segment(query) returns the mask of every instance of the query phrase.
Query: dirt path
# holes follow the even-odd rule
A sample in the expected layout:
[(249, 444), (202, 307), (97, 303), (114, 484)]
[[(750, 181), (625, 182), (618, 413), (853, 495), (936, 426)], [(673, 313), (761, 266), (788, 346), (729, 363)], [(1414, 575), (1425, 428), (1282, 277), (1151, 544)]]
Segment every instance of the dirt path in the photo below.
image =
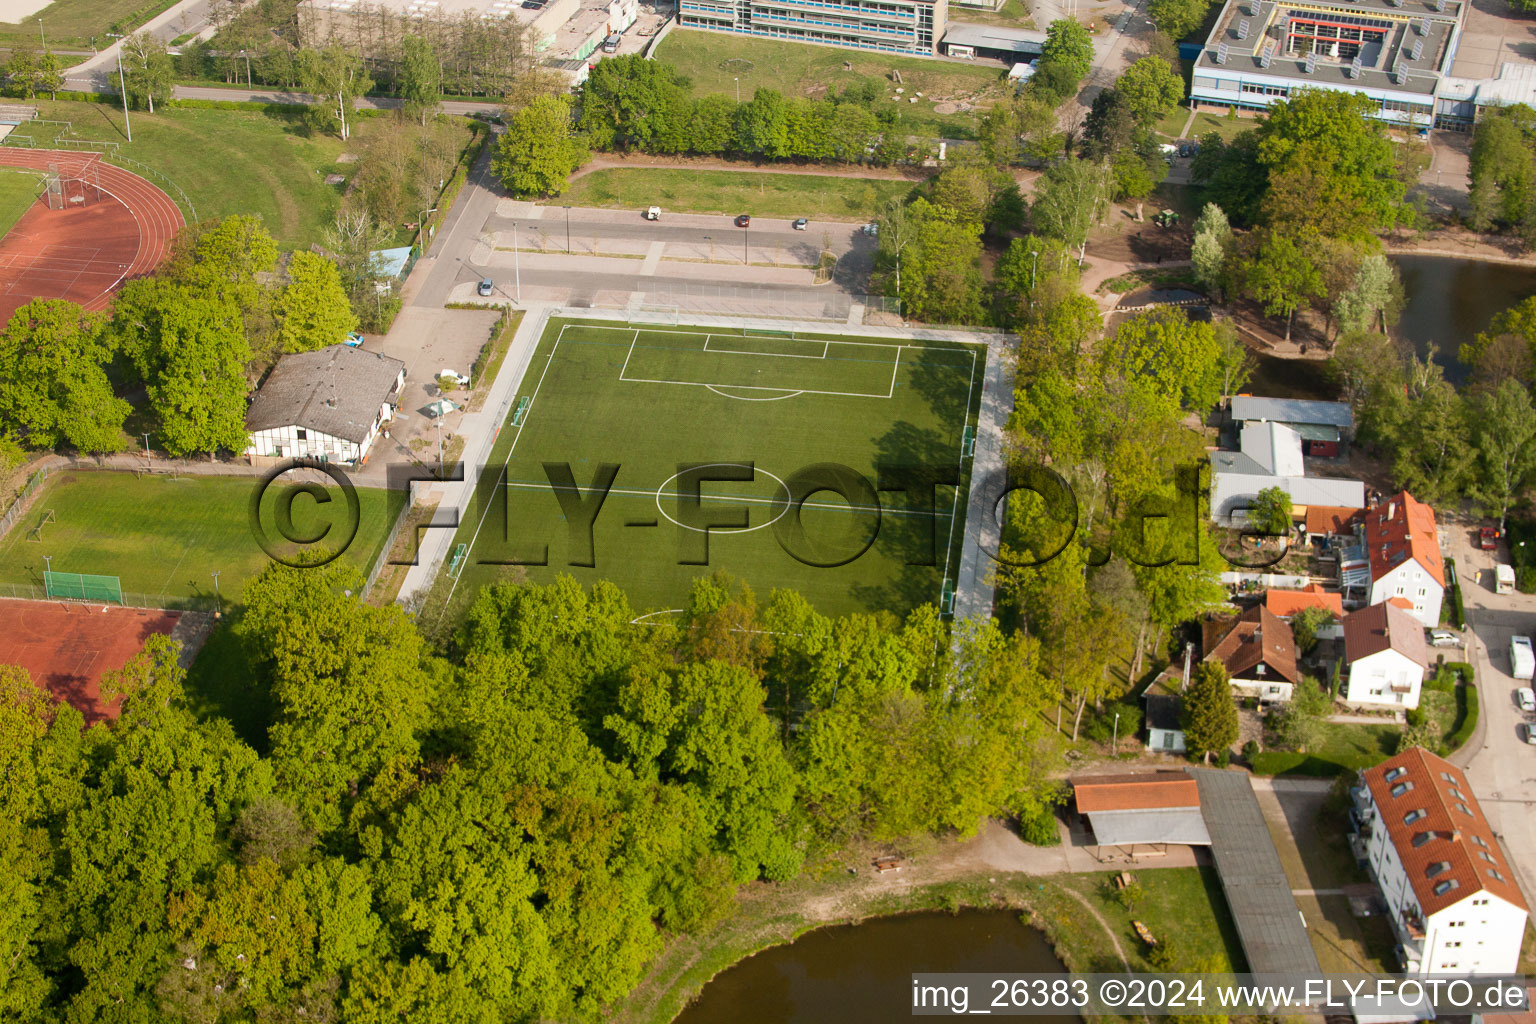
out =
[(1129, 960), (1118, 937), (1099, 912), (1080, 894), (1069, 888), (1063, 887), (1063, 891), (1067, 893), (1093, 917), (1109, 937), (1117, 955), (1126, 969), (1130, 970)]

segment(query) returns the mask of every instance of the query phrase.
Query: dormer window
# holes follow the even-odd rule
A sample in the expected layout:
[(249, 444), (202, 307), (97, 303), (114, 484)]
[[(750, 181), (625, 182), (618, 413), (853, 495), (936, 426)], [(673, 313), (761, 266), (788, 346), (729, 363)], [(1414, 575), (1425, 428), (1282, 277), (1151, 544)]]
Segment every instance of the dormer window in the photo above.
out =
[(1452, 865), (1447, 861), (1441, 861), (1430, 864), (1426, 870), (1426, 877), (1433, 878), (1450, 870)]
[(1401, 766), (1393, 768), (1386, 772), (1384, 777), (1387, 782), (1393, 782), (1406, 773), (1406, 768)]
[(1494, 858), (1485, 850), (1479, 850), (1478, 853), (1480, 857), (1490, 864), (1495, 864), (1496, 862)]
[(1413, 788), (1413, 781), (1403, 781), (1398, 783), (1391, 788), (1390, 792), (1393, 797), (1400, 797)]
[(1458, 887), (1459, 883), (1456, 879), (1448, 879), (1438, 883), (1434, 886), (1433, 891), (1436, 895), (1443, 895)]
[(1465, 802), (1466, 798), (1453, 784), (1449, 789), (1450, 794), (1457, 800), (1460, 801)]
[(1413, 847), (1418, 848), (1423, 846), (1429, 842), (1434, 838), (1434, 833), (1430, 831), (1423, 831), (1415, 834), (1411, 842)]
[(1505, 877), (1495, 868), (1488, 868), (1488, 874), (1497, 880), (1501, 882), (1507, 881)]
[(1481, 836), (1475, 834), (1471, 836), (1473, 842), (1482, 847), (1487, 848), (1488, 844), (1483, 840)]
[(1474, 814), (1465, 803), (1458, 802), (1454, 806), (1461, 812), (1470, 817)]
[[(1406, 814), (1403, 819), (1405, 825), (1410, 825), (1419, 820), (1427, 816), (1427, 812), (1423, 809), (1414, 809)], [(1424, 835), (1428, 836), (1432, 834), (1427, 832)]]

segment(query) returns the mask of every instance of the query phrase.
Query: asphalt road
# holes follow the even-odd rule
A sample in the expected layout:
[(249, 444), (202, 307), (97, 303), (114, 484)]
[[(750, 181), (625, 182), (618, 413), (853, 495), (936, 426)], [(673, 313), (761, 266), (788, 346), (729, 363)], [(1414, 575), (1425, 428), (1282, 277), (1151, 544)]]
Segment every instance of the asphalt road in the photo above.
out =
[(1491, 553), (1473, 549), (1469, 525), (1446, 523), (1444, 551), (1455, 558), (1462, 585), (1468, 624), (1468, 658), (1475, 667), (1480, 699), (1481, 725), (1469, 744), (1451, 758), (1462, 765), (1493, 830), (1504, 844), (1505, 852), (1528, 902), (1536, 896), (1536, 783), (1536, 747), (1524, 742), (1524, 723), (1528, 720), (1514, 702), (1514, 690), (1531, 683), (1516, 680), (1510, 675), (1509, 638), (1536, 633), (1536, 594), (1494, 594), (1490, 582), (1495, 561), (1508, 561), (1507, 552)]

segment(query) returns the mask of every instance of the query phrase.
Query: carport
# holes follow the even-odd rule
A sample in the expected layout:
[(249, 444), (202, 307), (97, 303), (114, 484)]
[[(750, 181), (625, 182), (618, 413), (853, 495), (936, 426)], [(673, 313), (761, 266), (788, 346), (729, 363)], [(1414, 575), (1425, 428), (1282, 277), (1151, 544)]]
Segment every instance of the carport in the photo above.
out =
[(1105, 847), (1128, 856), (1166, 854), (1168, 845), (1209, 846), (1211, 841), (1200, 807), (1198, 786), (1184, 771), (1167, 770), (1145, 773), (1079, 777), (1072, 780), (1077, 811), (1086, 818), (1094, 837), (1094, 856), (1103, 862)]

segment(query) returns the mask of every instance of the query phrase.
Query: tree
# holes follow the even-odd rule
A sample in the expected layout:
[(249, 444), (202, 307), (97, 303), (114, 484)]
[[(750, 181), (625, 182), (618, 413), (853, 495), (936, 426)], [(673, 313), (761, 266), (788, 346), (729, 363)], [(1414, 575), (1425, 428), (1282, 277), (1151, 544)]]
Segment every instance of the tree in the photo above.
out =
[(1472, 493), (1490, 515), (1497, 514), (1502, 536), (1511, 502), (1529, 480), (1536, 465), (1536, 410), (1526, 387), (1512, 379), (1505, 379), (1495, 389), (1485, 392), (1473, 401), (1474, 441), (1479, 471), (1472, 478)]
[(1032, 225), (1037, 232), (1059, 240), (1069, 247), (1078, 249), (1080, 264), (1088, 233), (1092, 227), (1102, 221), (1110, 199), (1106, 171), (1100, 166), (1090, 161), (1068, 158), (1047, 170), (1037, 183), (1034, 203), (1031, 212)]
[(911, 319), (936, 323), (981, 323), (985, 318), (983, 295), (984, 280), (981, 271), (981, 225), (961, 221), (953, 213), (919, 200), (914, 204), (918, 226), (905, 260), (906, 272), (901, 293), (904, 315)]
[[(1394, 265), (1382, 253), (1374, 252), (1366, 255), (1361, 259), (1351, 287), (1339, 297), (1334, 306), (1334, 315), (1341, 333), (1387, 329), (1389, 318), (1388, 311), (1400, 308), (1403, 300), (1402, 288)], [(1389, 319), (1396, 321), (1395, 311)]]
[(64, 300), (36, 299), (17, 310), (0, 333), (0, 434), (13, 434), (34, 448), (51, 448), (64, 443), (84, 452), (101, 453), (119, 451), (124, 447), (123, 424), (131, 407), (116, 396), (104, 368), (114, 355), (103, 318)]
[(1239, 735), (1239, 722), (1226, 667), (1217, 661), (1204, 661), (1198, 667), (1183, 700), (1182, 728), (1185, 734), (1186, 750), (1192, 755), (1200, 755), (1208, 765), (1212, 754), (1228, 751)]
[(1139, 126), (1148, 128), (1176, 106), (1182, 98), (1184, 90), (1182, 77), (1161, 57), (1148, 56), (1135, 61), (1116, 81), (1114, 89), (1123, 99)]
[(1266, 536), (1288, 537), (1292, 524), (1292, 503), (1289, 493), (1281, 487), (1275, 486), (1260, 490), (1253, 500), (1248, 512), (1248, 523)]
[(279, 320), (279, 335), (283, 352), (290, 353), (307, 352), (342, 342), (358, 321), (349, 301), (336, 265), (327, 258), (301, 249), (292, 254), (288, 268), (288, 283), (279, 296), (276, 309)]
[(1523, 103), (1496, 107), (1476, 124), (1469, 168), (1471, 223), (1478, 231), (1488, 231), (1497, 226), (1513, 227), (1530, 240), (1536, 232), (1536, 156), (1532, 147), (1536, 131), (1536, 111)]
[(1321, 274), (1308, 247), (1294, 236), (1268, 230), (1261, 240), (1252, 258), (1243, 264), (1242, 275), (1247, 291), (1263, 304), (1266, 314), (1284, 316), (1286, 325), (1285, 340), (1289, 342), (1296, 310), (1310, 300), (1324, 294)]
[(568, 176), (589, 158), (590, 154), (585, 142), (573, 132), (570, 99), (564, 96), (540, 96), (514, 115), (499, 142), (492, 163), (492, 170), (509, 190), (520, 196), (557, 195), (565, 190)]
[(1219, 298), (1225, 279), (1226, 263), (1233, 244), (1233, 235), (1226, 216), (1221, 207), (1213, 203), (1207, 203), (1194, 226), (1194, 237), (1191, 257), (1197, 281), (1205, 288)]
[(151, 407), (159, 420), (159, 434), (168, 452), (178, 457), (196, 452), (243, 451), (249, 439), (244, 424), (248, 387), (245, 371), (251, 356), (240, 308), (232, 301), (190, 285), (151, 278), (131, 283), (119, 297), (115, 324), (146, 385)]
[(1311, 677), (1303, 676), (1293, 687), (1292, 700), (1271, 710), (1268, 722), (1280, 747), (1304, 753), (1316, 740), (1320, 722), (1332, 709), (1332, 696)]
[(1332, 611), (1319, 605), (1313, 605), (1301, 609), (1293, 616), (1291, 626), (1298, 651), (1304, 655), (1310, 652), (1316, 644), (1319, 630), (1335, 623), (1336, 619)]
[(1151, 0), (1148, 7), (1148, 14), (1162, 33), (1175, 40), (1181, 40), (1188, 36), (1203, 23), (1210, 6), (1209, 0)]
[(770, 159), (781, 159), (791, 155), (788, 119), (788, 106), (782, 94), (774, 90), (758, 88), (749, 102), (739, 106), (736, 111), (734, 148), (743, 155), (764, 157)]
[(438, 107), (442, 93), (442, 66), (429, 41), (423, 36), (408, 33), (401, 41), (400, 91), (407, 111), (417, 117), (423, 127)]
[(1064, 69), (1072, 75), (1073, 81), (1080, 81), (1088, 72), (1091, 67), (1094, 53), (1092, 39), (1086, 29), (1074, 19), (1058, 19), (1048, 26), (1046, 40), (1042, 47), (1040, 63), (1055, 65)]
[(367, 74), (362, 58), (355, 52), (339, 44), (331, 44), (320, 50), (306, 49), (297, 52), (298, 76), (305, 90), (317, 98), (310, 117), (324, 130), (335, 130), (343, 141), (350, 139), (350, 119), (356, 98), (367, 93), (373, 84)]
[(1388, 440), (1394, 452), (1393, 475), (1397, 485), (1436, 505), (1450, 502), (1460, 495), (1474, 468), (1477, 452), (1473, 447), (1466, 400), (1443, 377), (1443, 369), (1433, 362), (1433, 351), (1428, 359), (1411, 361), (1408, 378), (1408, 394), (1392, 396), (1395, 422), (1388, 421)]
[(153, 115), (156, 98), (165, 101), (171, 99), (175, 72), (171, 58), (163, 41), (147, 32), (139, 32), (122, 41), (122, 54), (124, 74), (130, 105), (137, 107), (144, 107)]

